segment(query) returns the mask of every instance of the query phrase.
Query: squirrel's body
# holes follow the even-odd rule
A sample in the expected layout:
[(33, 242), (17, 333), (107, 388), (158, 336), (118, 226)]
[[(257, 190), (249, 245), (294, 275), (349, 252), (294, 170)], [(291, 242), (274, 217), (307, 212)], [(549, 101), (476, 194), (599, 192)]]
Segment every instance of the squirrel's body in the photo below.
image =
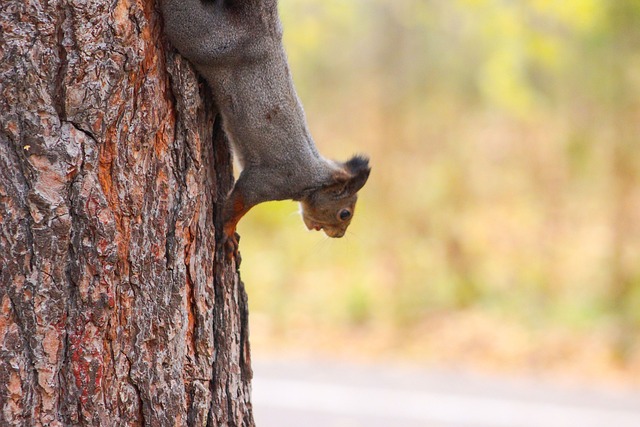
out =
[(299, 198), (305, 191), (319, 187), (329, 180), (336, 167), (333, 163), (320, 155), (308, 131), (301, 105), (288, 75), (286, 80), (273, 78), (278, 72), (283, 73), (273, 61), (264, 61), (238, 68), (226, 67), (197, 67), (210, 83), (219, 109), (222, 115), (224, 128), (232, 142), (236, 156), (243, 170), (251, 170), (255, 173), (261, 173), (261, 178), (258, 182), (266, 188), (264, 196), (279, 200)]
[(277, 0), (161, 0), (166, 34), (179, 52), (193, 63), (209, 84), (222, 117), (224, 129), (231, 141), (237, 158), (243, 169), (224, 207), (224, 237), (233, 239), (236, 223), (253, 206), (264, 201), (292, 199), (301, 202), (305, 224), (310, 228), (323, 229), (331, 237), (342, 237), (351, 219), (357, 192), (366, 181), (370, 170), (365, 158), (355, 157), (349, 162), (342, 164), (325, 159), (318, 152), (309, 132), (302, 106), (295, 91), (282, 42), (282, 29), (277, 13)]

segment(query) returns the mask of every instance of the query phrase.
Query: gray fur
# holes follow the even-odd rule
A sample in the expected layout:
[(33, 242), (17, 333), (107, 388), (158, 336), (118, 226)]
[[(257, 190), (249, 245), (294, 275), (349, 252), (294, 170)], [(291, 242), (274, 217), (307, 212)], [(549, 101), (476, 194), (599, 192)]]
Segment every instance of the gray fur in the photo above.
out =
[[(241, 197), (248, 208), (263, 201), (291, 199), (304, 201), (316, 192), (335, 184), (337, 175), (343, 178), (350, 175), (344, 165), (323, 158), (318, 152), (309, 132), (302, 106), (295, 91), (282, 42), (282, 28), (278, 17), (276, 0), (217, 0), (213, 1), (191, 0), (160, 0), (167, 37), (180, 53), (192, 62), (209, 83), (223, 119), (224, 129), (231, 141), (237, 158), (243, 169), (230, 197)], [(225, 206), (227, 221), (233, 216), (230, 206)]]

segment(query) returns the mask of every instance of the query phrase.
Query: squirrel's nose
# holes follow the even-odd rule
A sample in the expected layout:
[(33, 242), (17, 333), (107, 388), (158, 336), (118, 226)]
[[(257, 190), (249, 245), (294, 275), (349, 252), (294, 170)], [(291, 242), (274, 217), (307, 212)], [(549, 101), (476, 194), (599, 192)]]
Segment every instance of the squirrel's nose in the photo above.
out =
[(305, 225), (307, 226), (308, 230), (313, 230), (320, 231), (323, 227), (320, 225), (314, 222), (309, 221), (305, 221)]

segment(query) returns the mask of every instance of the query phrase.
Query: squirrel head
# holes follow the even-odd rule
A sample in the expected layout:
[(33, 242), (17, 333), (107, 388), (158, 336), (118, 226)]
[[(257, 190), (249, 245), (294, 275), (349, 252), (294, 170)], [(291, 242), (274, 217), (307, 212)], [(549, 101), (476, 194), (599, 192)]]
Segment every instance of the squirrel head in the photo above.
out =
[(305, 224), (309, 230), (323, 230), (328, 237), (338, 238), (343, 236), (353, 217), (358, 191), (363, 187), (367, 180), (371, 171), (368, 158), (358, 155), (339, 165), (339, 167), (333, 174), (330, 181), (325, 185), (315, 190), (300, 200), (302, 217)]

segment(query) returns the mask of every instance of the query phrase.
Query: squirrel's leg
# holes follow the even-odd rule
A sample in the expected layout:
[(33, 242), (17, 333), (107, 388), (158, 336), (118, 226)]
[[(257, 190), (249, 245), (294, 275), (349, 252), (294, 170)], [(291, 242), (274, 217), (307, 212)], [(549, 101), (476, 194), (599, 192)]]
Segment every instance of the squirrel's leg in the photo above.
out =
[(223, 233), (225, 238), (231, 238), (234, 234), (236, 230), (236, 227), (239, 221), (249, 210), (252, 206), (248, 205), (240, 191), (238, 191), (235, 187), (225, 202), (223, 213)]
[(238, 236), (236, 232), (237, 225), (240, 220), (250, 209), (261, 201), (255, 197), (255, 192), (250, 190), (256, 186), (251, 184), (252, 179), (252, 175), (244, 171), (235, 184), (233, 189), (225, 201), (223, 206), (222, 219), (222, 230), (221, 243), (226, 250), (228, 258), (232, 255), (237, 255), (238, 247)]
[(234, 187), (224, 204), (222, 222), (223, 230), (220, 243), (224, 247), (227, 257), (229, 258), (233, 255), (237, 255), (238, 249), (238, 241), (239, 237), (236, 232), (236, 228), (239, 221), (248, 211), (251, 207), (246, 202), (240, 191), (237, 191), (237, 187)]

